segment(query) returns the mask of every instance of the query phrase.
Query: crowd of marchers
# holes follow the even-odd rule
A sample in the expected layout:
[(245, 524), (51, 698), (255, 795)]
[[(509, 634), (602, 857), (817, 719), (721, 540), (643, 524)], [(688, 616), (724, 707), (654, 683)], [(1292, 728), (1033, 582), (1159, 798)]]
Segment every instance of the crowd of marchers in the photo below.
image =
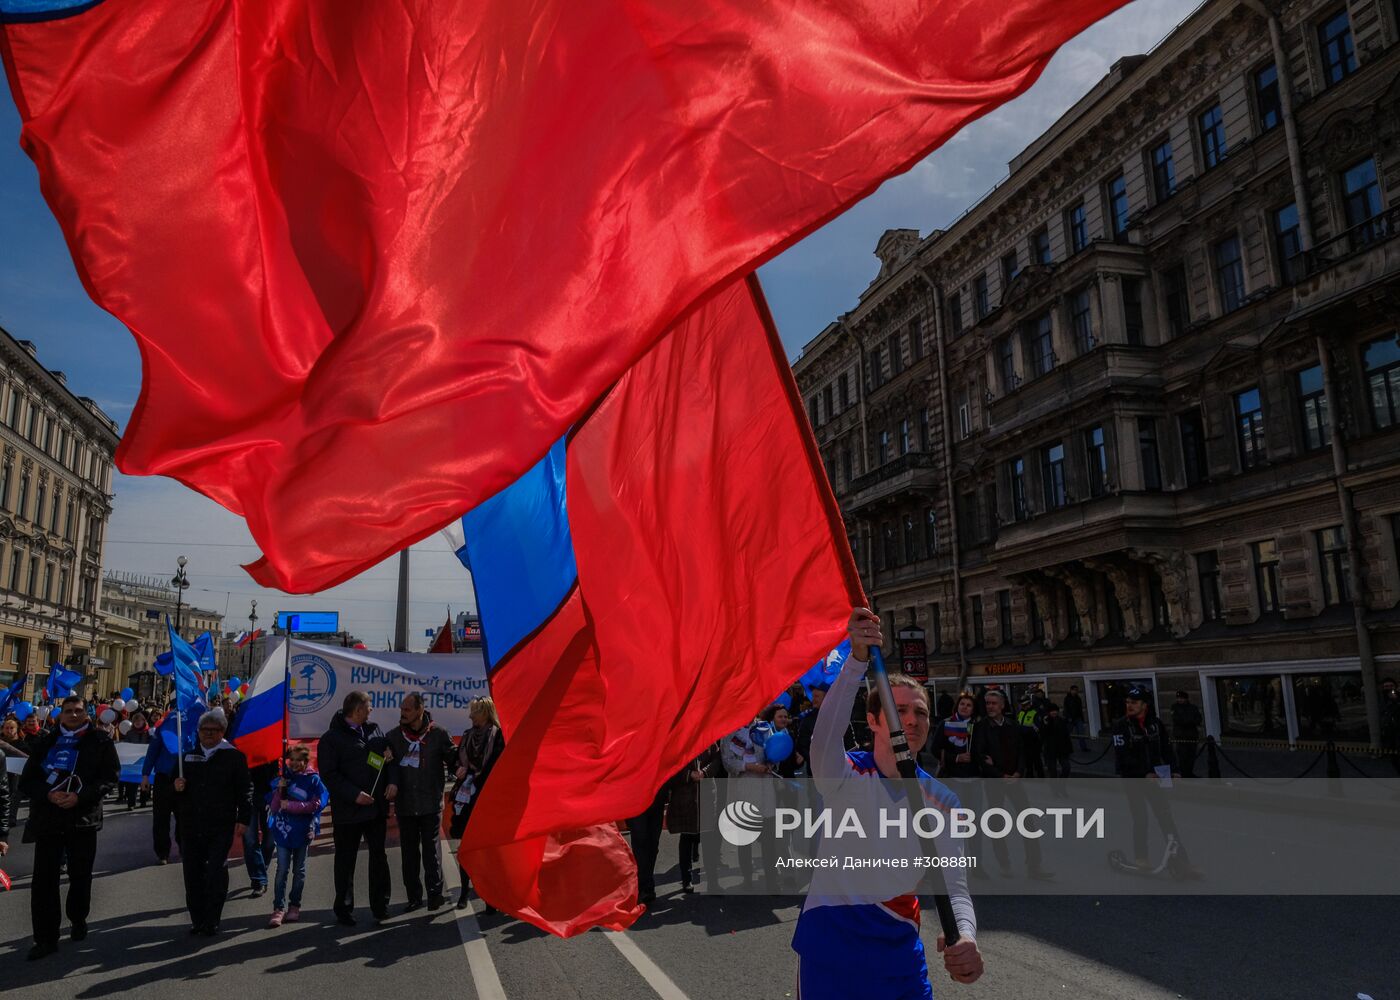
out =
[[(193, 746), (154, 737), (143, 709), (131, 726), (116, 727), (75, 695), (63, 699), (55, 716), (6, 719), (0, 729), (0, 753), (23, 760), (22, 769), (0, 782), (0, 857), (8, 852), (10, 830), (17, 825), (21, 799), (29, 803), (21, 841), (34, 846), (30, 899), (33, 939), (27, 958), (38, 961), (58, 950), (65, 913), (72, 941), (83, 941), (92, 904), (93, 870), (106, 803), (152, 804), (152, 847), (157, 864), (181, 863), (191, 936), (217, 936), (229, 888), (229, 855), (239, 839), (253, 898), (272, 894), (269, 927), (299, 921), (306, 888), (307, 855), (328, 808), (334, 852), (333, 913), (340, 924), (355, 925), (354, 875), (362, 843), (368, 848), (369, 914), (379, 923), (389, 918), (391, 886), (385, 836), (391, 814), (399, 827), (406, 911), (441, 908), (447, 899), (441, 848), (444, 836), (459, 839), (505, 742), (491, 698), (476, 699), (470, 706), (471, 726), (457, 739), (432, 720), (419, 693), (404, 696), (398, 725), (386, 732), (370, 720), (370, 697), (353, 690), (318, 742), (287, 745), (283, 760), (250, 766), (243, 752), (226, 739), (236, 706), (228, 702), (199, 716)], [(140, 781), (122, 782), (116, 741), (147, 743)], [(460, 871), (459, 909), (467, 905), (471, 883), (467, 872)], [(66, 874), (67, 900), (60, 898)]]

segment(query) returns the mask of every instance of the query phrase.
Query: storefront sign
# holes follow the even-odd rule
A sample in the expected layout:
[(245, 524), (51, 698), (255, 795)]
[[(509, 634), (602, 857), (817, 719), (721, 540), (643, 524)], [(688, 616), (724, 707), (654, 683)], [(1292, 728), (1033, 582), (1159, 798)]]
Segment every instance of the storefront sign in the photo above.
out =
[(901, 630), (896, 634), (899, 644), (902, 670), (906, 675), (919, 679), (927, 679), (927, 657), (926, 634), (924, 629), (913, 626)]
[(1025, 673), (1025, 664), (1022, 662), (1007, 662), (1003, 663), (998, 663), (988, 664), (985, 669), (985, 673), (989, 675), (1020, 674)]

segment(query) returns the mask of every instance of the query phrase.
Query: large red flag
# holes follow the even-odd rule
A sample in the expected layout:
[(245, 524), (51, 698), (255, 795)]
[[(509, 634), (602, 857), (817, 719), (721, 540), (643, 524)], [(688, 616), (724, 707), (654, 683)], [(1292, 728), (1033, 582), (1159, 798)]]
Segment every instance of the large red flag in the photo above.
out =
[(141, 346), (145, 384), (117, 458), (126, 473), (172, 475), (245, 517), (265, 557), (251, 568), (258, 580), (293, 592), (320, 589), (350, 577), (492, 496), (527, 471), (686, 310), (719, 285), (757, 265), (922, 157), (965, 123), (1028, 87), (1058, 45), (1126, 0), (202, 0), (0, 0), (5, 61), (30, 153), (90, 295), (129, 327)]
[(483, 622), (491, 684), (509, 738), (462, 840), (461, 858), (483, 898), (556, 933), (570, 934), (594, 925), (623, 926), (637, 915), (633, 858), (608, 821), (642, 814), (660, 786), (715, 737), (751, 722), (755, 711), (839, 641), (849, 609), (862, 595), (836, 504), (827, 488), (780, 343), (751, 276), (722, 288), (649, 351), (536, 471), (464, 518), (466, 545)]

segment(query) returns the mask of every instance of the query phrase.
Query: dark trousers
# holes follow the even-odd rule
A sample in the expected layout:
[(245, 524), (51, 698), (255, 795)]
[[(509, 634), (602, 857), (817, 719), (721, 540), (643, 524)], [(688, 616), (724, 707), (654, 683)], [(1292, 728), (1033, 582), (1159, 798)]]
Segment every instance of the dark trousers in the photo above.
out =
[[(989, 808), (1008, 808), (1014, 817), (1021, 811), (1030, 807), (1025, 788), (1016, 781), (1009, 781), (999, 778), (991, 778), (984, 783)], [(1042, 857), (1039, 839), (1024, 838), (1027, 872), (1038, 872), (1042, 867)], [(1000, 868), (1004, 870), (1010, 868), (1009, 849), (1006, 842), (1007, 838), (988, 838), (991, 842), (994, 854)]]
[(637, 862), (639, 895), (655, 893), (654, 871), (658, 855), (664, 815), (664, 800), (657, 799), (643, 814), (628, 820), (632, 850)]
[(187, 909), (194, 927), (212, 929), (219, 925), (228, 889), (228, 875), (226, 864), (233, 840), (233, 826), (217, 831), (202, 831), (186, 830), (180, 842)]
[(174, 805), (173, 777), (165, 775), (158, 774), (154, 776), (152, 797), (153, 807), (153, 844), (156, 856), (161, 860), (168, 860), (171, 849), (171, 820), (175, 822), (175, 841), (180, 842), (180, 821)]
[(97, 843), (97, 830), (71, 830), (36, 840), (31, 887), (31, 914), (35, 944), (57, 945), (59, 937), (61, 919), (60, 880), (65, 854), (67, 859), (68, 892), (66, 902), (66, 911), (70, 924), (84, 923), (89, 915), (91, 904), (92, 873)]
[(149, 790), (140, 788), (139, 782), (122, 782), (119, 787), (129, 810), (137, 807), (139, 795), (139, 804), (143, 806), (148, 802)]
[(1066, 778), (1070, 776), (1070, 754), (1058, 755), (1047, 750), (1045, 754), (1045, 764), (1050, 778)]
[(373, 819), (356, 823), (333, 821), (335, 911), (338, 915), (352, 913), (354, 908), (354, 877), (360, 843), (364, 840), (368, 847), (368, 873), (371, 912), (377, 917), (387, 914), (390, 896), (390, 872), (385, 848), (386, 828), (386, 816), (380, 815)]
[[(428, 898), (443, 897), (444, 881), (440, 851), (441, 813), (418, 816), (398, 816), (401, 847), (402, 875), (408, 902), (422, 903), (425, 882)], [(420, 880), (420, 863), (423, 876)]]
[(1178, 839), (1178, 858), (1181, 863), (1188, 863), (1185, 847), (1181, 845), (1167, 793), (1154, 780), (1144, 778), (1125, 780), (1133, 832), (1133, 849), (1135, 862), (1150, 862), (1148, 850), (1147, 810), (1150, 808), (1164, 836), (1170, 835)]
[(701, 861), (702, 854), (708, 889), (713, 892), (719, 891), (718, 873), (719, 869), (719, 835), (717, 830), (700, 833), (683, 833), (679, 835), (679, 863), (682, 885), (688, 886), (693, 884), (693, 866)]
[(1194, 736), (1184, 737), (1174, 741), (1174, 749), (1177, 757), (1179, 773), (1184, 777), (1194, 778), (1194, 764), (1197, 758), (1198, 741)]

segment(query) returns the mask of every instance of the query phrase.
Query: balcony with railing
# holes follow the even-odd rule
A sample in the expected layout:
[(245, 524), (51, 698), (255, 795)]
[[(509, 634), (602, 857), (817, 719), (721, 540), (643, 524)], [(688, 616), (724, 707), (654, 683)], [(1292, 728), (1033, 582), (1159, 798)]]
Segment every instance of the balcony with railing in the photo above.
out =
[(1284, 269), (1285, 276), (1293, 284), (1294, 306), (1289, 318), (1294, 319), (1325, 308), (1367, 287), (1400, 277), (1400, 209), (1397, 205), (1287, 260)]
[(911, 490), (930, 492), (936, 489), (938, 478), (934, 454), (930, 452), (911, 451), (884, 464), (866, 474), (855, 479), (841, 498), (842, 507), (848, 511), (857, 511)]

